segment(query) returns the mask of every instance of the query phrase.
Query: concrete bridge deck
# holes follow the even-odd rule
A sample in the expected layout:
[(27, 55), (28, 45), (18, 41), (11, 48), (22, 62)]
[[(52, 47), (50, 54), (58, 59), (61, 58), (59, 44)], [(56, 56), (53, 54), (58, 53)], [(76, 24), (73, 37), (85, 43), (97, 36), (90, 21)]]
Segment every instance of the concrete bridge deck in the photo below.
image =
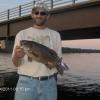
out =
[[(84, 2), (71, 5), (69, 5), (53, 9), (50, 11), (51, 15), (51, 17), (48, 22), (47, 25), (51, 28), (57, 30), (61, 33), (61, 36), (63, 40), (68, 39), (72, 39), (93, 38), (100, 38), (100, 1), (98, 0), (97, 0), (93, 2)], [(30, 14), (22, 17), (15, 18), (5, 21), (1, 22), (0, 25), (0, 38), (1, 40), (7, 38), (13, 37), (21, 30), (29, 27), (32, 26), (32, 20)]]

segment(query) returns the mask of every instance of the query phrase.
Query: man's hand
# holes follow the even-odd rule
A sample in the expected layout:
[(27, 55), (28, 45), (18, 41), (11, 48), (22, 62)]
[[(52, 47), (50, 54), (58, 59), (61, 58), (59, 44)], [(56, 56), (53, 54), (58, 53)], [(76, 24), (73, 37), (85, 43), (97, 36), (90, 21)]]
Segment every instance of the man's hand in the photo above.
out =
[(48, 61), (49, 62), (45, 65), (50, 69), (51, 69), (55, 67), (52, 63)]
[(16, 46), (14, 56), (16, 57), (14, 58), (19, 58), (19, 59), (23, 58), (25, 54), (23, 48), (19, 47), (21, 46)]
[(24, 51), (20, 46), (16, 46), (14, 53), (13, 60), (12, 58), (13, 63), (17, 68), (21, 62), (21, 60), (24, 56), (25, 55)]

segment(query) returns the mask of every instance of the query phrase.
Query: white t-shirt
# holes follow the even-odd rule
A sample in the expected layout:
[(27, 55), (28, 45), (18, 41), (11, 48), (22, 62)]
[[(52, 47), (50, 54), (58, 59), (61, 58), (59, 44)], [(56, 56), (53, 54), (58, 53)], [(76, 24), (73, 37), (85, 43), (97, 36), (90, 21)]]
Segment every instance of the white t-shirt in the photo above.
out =
[[(37, 42), (42, 44), (56, 51), (59, 57), (61, 57), (62, 56), (61, 51), (61, 39), (59, 33), (55, 31), (48, 28), (42, 29), (38, 29), (31, 27), (29, 28), (28, 28), (19, 32), (16, 36), (15, 41), (14, 47), (13, 49), (12, 58), (14, 54), (14, 50), (16, 46), (20, 46), (20, 40), (28, 40)], [(36, 61), (29, 62), (27, 59), (27, 55), (26, 54), (22, 60), (22, 64), (18, 67), (18, 74), (26, 75), (35, 77), (44, 76), (48, 76), (53, 74), (57, 72), (57, 69), (55, 68), (50, 69), (48, 68), (43, 64)]]

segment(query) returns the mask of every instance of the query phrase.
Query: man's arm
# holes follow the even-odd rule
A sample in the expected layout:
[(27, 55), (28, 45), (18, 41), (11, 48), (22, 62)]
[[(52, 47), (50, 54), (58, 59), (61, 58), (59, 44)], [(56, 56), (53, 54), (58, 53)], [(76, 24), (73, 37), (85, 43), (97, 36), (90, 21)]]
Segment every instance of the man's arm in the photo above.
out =
[(21, 60), (24, 56), (24, 52), (20, 46), (20, 41), (22, 38), (23, 31), (20, 31), (16, 36), (14, 45), (12, 55), (12, 60), (13, 64), (17, 67), (19, 66), (19, 62), (21, 62)]
[(22, 58), (23, 58), (25, 54), (22, 48), (19, 47), (21, 46), (16, 46), (14, 52), (14, 54), (12, 58), (12, 61), (15, 66), (18, 67), (20, 63)]

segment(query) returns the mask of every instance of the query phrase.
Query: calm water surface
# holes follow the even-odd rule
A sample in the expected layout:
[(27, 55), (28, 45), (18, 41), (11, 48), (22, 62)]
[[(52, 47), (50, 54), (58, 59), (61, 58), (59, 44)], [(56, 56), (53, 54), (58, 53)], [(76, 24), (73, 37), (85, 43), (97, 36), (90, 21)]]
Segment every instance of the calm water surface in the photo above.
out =
[(94, 95), (99, 96), (100, 94), (100, 53), (83, 53), (81, 54), (65, 54), (63, 55), (64, 61), (68, 64), (69, 68), (69, 69), (70, 70), (65, 72), (63, 77), (60, 77), (59, 75), (58, 81), (59, 79), (58, 83), (62, 85), (60, 86), (66, 87), (67, 91), (71, 92), (75, 95), (87, 95), (89, 96)]
[[(69, 66), (69, 70), (64, 72), (64, 75), (62, 76), (58, 75), (58, 83), (60, 91), (64, 91), (61, 93), (67, 93), (67, 95), (71, 96), (75, 95), (79, 96), (80, 95), (95, 95), (99, 96), (100, 94), (100, 53), (81, 53), (79, 54), (63, 54), (64, 62)], [(5, 54), (1, 53), (0, 56), (0, 73), (16, 71), (16, 69), (13, 65), (11, 61), (11, 54)], [(2, 82), (2, 79), (1, 80)]]

